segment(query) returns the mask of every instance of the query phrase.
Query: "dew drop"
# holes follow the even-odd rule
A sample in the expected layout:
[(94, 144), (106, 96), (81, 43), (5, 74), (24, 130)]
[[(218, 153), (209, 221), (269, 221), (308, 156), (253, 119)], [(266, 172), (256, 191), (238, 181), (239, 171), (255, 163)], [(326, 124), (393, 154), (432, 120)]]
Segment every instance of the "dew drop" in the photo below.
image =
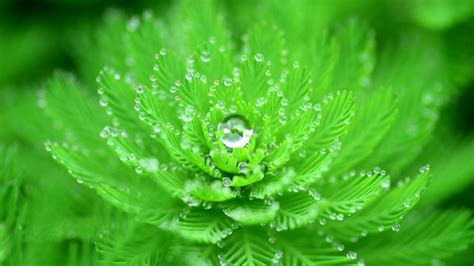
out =
[(239, 165), (238, 166), (240, 173), (245, 174), (247, 173), (248, 169), (248, 164), (245, 162), (241, 162), (237, 164)]
[(260, 62), (262, 62), (264, 59), (263, 55), (259, 53), (256, 53), (254, 57), (255, 61)]
[(108, 105), (108, 101), (105, 99), (100, 99), (99, 103), (100, 105), (100, 106), (104, 107)]
[(400, 224), (394, 224), (391, 226), (392, 230), (392, 231), (397, 232), (401, 231), (400, 230)]
[(209, 62), (211, 59), (209, 51), (202, 51), (200, 57), (201, 61), (205, 63)]
[(253, 133), (253, 129), (250, 129), (249, 123), (246, 119), (238, 115), (234, 115), (229, 117), (222, 122), (218, 126), (218, 131), (223, 133), (221, 140), (225, 146), (232, 149), (237, 148), (243, 147), (248, 144)]
[(229, 187), (232, 182), (232, 180), (228, 177), (224, 177), (223, 180), (223, 184), (225, 187)]
[(346, 257), (352, 260), (355, 260), (357, 257), (357, 253), (353, 252), (354, 251), (349, 251), (346, 255)]
[(229, 87), (232, 85), (232, 80), (229, 78), (225, 78), (223, 81), (224, 86)]
[(309, 190), (308, 191), (308, 192), (314, 200), (318, 200), (317, 201), (321, 199), (321, 196), (318, 191), (314, 190), (315, 189), (311, 189)]
[(257, 99), (256, 102), (256, 106), (259, 107), (265, 104), (266, 101), (264, 97), (261, 97)]

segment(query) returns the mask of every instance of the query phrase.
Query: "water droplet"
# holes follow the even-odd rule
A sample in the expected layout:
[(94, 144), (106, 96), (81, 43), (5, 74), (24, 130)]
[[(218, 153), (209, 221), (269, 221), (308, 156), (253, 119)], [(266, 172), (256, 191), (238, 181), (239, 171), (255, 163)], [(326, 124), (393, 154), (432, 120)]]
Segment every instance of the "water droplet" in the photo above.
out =
[(387, 189), (391, 188), (390, 187), (390, 179), (387, 178), (381, 181), (381, 187), (386, 190)]
[(224, 78), (223, 81), (224, 86), (229, 87), (232, 85), (232, 80), (229, 78)]
[(248, 144), (252, 135), (253, 135), (253, 131), (250, 127), (248, 121), (244, 118), (238, 115), (234, 115), (229, 117), (218, 125), (218, 130), (223, 133), (221, 140), (225, 146), (232, 149), (237, 148), (243, 147)]
[(266, 101), (264, 97), (261, 97), (257, 99), (256, 102), (256, 106), (259, 107), (265, 104)]
[(211, 59), (209, 51), (205, 51), (205, 50), (201, 52), (200, 58), (202, 62), (206, 63), (210, 61)]
[(429, 170), (430, 169), (430, 165), (428, 164), (426, 165), (425, 165), (421, 167), (420, 166), (419, 173), (423, 173)]
[(130, 30), (128, 31), (133, 32), (137, 30), (140, 25), (140, 21), (138, 17), (134, 16), (136, 17), (133, 17), (128, 21), (127, 26), (127, 30)]
[(108, 101), (105, 99), (100, 99), (99, 103), (100, 105), (100, 106), (104, 107), (108, 105)]
[(392, 230), (392, 231), (397, 232), (401, 231), (400, 230), (400, 224), (394, 224), (391, 226)]
[(136, 166), (135, 171), (137, 174), (142, 174), (143, 172), (143, 168), (139, 167), (137, 167)]
[(232, 182), (232, 180), (228, 177), (224, 177), (223, 180), (223, 184), (225, 187), (229, 187)]
[(158, 169), (158, 160), (155, 158), (154, 158), (150, 157), (152, 158), (147, 158), (141, 159), (139, 162), (139, 166), (140, 164), (141, 168), (146, 170), (149, 172), (156, 172)]
[(349, 251), (346, 255), (346, 257), (352, 260), (355, 260), (357, 257), (357, 253), (353, 252), (354, 251)]
[(255, 61), (260, 62), (262, 62), (264, 60), (264, 56), (260, 53), (256, 53), (254, 57)]
[(342, 221), (344, 218), (344, 214), (337, 214), (336, 218), (337, 218), (338, 221)]
[(137, 86), (135, 90), (137, 94), (142, 94), (144, 91), (143, 87), (141, 86)]
[(332, 243), (334, 239), (335, 238), (331, 235), (327, 235), (329, 236), (326, 236), (325, 241), (328, 243)]
[(320, 196), (319, 192), (314, 189), (310, 189), (309, 191), (308, 189), (308, 192), (314, 200), (318, 200), (317, 201), (321, 199), (321, 194)]
[(245, 174), (247, 173), (248, 169), (248, 164), (245, 162), (241, 162), (237, 164), (239, 165), (238, 166), (240, 173)]
[(379, 167), (375, 167), (373, 170), (373, 171), (375, 174), (379, 174), (381, 172), (381, 168)]

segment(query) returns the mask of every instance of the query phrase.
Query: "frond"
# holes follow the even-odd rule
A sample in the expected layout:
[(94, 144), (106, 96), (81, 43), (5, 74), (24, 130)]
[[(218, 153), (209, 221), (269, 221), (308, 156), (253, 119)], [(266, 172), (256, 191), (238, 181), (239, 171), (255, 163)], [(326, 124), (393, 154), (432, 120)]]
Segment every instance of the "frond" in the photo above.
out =
[(250, 227), (248, 228), (242, 228), (236, 231), (222, 243), (223, 252), (218, 255), (219, 259), (222, 263), (226, 263), (234, 265), (261, 266), (268, 265), (272, 263), (278, 263), (281, 258), (280, 253), (272, 246), (268, 240), (268, 238), (262, 230)]
[(388, 132), (392, 125), (397, 114), (397, 103), (395, 95), (392, 89), (382, 88), (370, 96), (363, 99), (358, 99), (354, 118), (349, 127), (347, 134), (341, 138), (342, 146), (331, 166), (330, 175), (340, 175), (346, 172), (371, 155), (376, 146)]
[(15, 149), (0, 145), (0, 206), (2, 206), (0, 209), (0, 264), (9, 264), (13, 265), (17, 263), (21, 263), (22, 259), (21, 254), (22, 250), (22, 246), (21, 246), (23, 234), (21, 230), (24, 222), (25, 221), (26, 207), (21, 190), (22, 182), (16, 167), (16, 153)]
[(234, 223), (232, 219), (227, 218), (221, 211), (201, 209), (202, 208), (193, 208), (177, 221), (177, 225), (176, 232), (184, 238), (203, 243), (216, 243), (221, 241), (228, 236), (231, 235), (237, 224)]
[(436, 212), (426, 215), (411, 216), (398, 227), (392, 232), (383, 233), (383, 237), (370, 237), (361, 242), (361, 248), (358, 250), (364, 260), (370, 264), (397, 265), (401, 263), (415, 265), (428, 264), (465, 249), (473, 242), (474, 230), (472, 217), (470, 212), (450, 210), (446, 211)]
[(297, 265), (333, 265), (349, 263), (355, 259), (356, 253), (352, 251), (348, 255), (342, 254), (342, 252), (335, 247), (330, 246), (322, 237), (311, 231), (307, 230), (296, 230), (277, 234), (276, 239), (276, 246), (281, 250), (282, 260), (281, 259), (282, 265), (296, 266)]
[(167, 243), (170, 243), (171, 239), (167, 233), (159, 230), (155, 227), (131, 221), (125, 221), (102, 230), (99, 234), (95, 243), (95, 247), (99, 256), (99, 261), (106, 265), (156, 265), (157, 262), (163, 261), (169, 250)]
[[(429, 172), (424, 166), (421, 173), (417, 177), (412, 180), (408, 180), (401, 182), (387, 193), (383, 194), (360, 211), (349, 217), (345, 218), (343, 223), (330, 223), (325, 227), (325, 231), (337, 239), (348, 241), (356, 240), (360, 237), (364, 237), (369, 233), (375, 233), (384, 231), (399, 223), (404, 217), (418, 202), (429, 181)], [(390, 187), (390, 183), (386, 181), (380, 184), (384, 189)]]

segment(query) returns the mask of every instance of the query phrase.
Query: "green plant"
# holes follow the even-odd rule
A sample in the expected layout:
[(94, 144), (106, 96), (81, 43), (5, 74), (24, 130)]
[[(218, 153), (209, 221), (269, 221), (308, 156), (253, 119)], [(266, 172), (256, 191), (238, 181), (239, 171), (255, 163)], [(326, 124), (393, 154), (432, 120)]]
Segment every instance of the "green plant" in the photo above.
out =
[[(94, 41), (85, 43), (84, 75), (105, 63), (94, 85), (89, 85), (90, 75), (82, 84), (69, 74), (59, 72), (44, 85), (37, 102), (50, 121), (39, 136), (49, 138), (44, 147), (79, 183), (91, 190), (77, 192), (82, 197), (98, 203), (98, 207), (80, 205), (84, 220), (75, 219), (47, 235), (55, 239), (77, 239), (77, 243), (69, 246), (67, 261), (72, 264), (189, 265), (231, 264), (236, 265), (308, 265), (356, 263), (373, 265), (427, 264), (466, 249), (473, 239), (472, 220), (469, 211), (416, 208), (430, 180), (430, 167), (417, 160), (437, 122), (440, 109), (455, 86), (443, 58), (424, 46), (396, 44), (384, 47), (377, 64), (374, 32), (361, 20), (349, 19), (340, 24), (314, 19), (309, 10), (289, 19), (293, 4), (267, 2), (258, 9), (268, 20), (251, 26), (240, 43), (218, 11), (222, 8), (210, 1), (202, 1), (199, 6), (185, 0), (161, 21), (146, 12), (125, 22), (122, 16), (112, 13)], [(327, 29), (308, 34), (298, 26), (301, 22)], [(74, 237), (63, 236), (63, 228), (70, 228)], [(470, 150), (459, 155), (459, 161), (470, 157)], [(98, 97), (89, 92), (92, 86), (97, 86)], [(21, 221), (21, 216), (1, 214)], [(104, 201), (96, 199), (90, 192), (96, 192)], [(8, 236), (16, 230), (4, 227)]]

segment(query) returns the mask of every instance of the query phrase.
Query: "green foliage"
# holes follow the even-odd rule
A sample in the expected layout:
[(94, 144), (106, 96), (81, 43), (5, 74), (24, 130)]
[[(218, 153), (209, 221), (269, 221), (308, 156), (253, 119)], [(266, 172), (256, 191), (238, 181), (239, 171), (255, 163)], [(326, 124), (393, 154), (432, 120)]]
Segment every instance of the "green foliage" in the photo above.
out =
[[(196, 2), (182, 0), (157, 19), (150, 10), (130, 18), (111, 11), (97, 32), (81, 42), (83, 46), (78, 53), (81, 81), (64, 72), (58, 72), (42, 86), (33, 109), (31, 95), (23, 96), (26, 104), (13, 107), (5, 115), (23, 141), (36, 149), (41, 141), (49, 154), (64, 171), (37, 172), (33, 164), (21, 179), (9, 149), (0, 147), (0, 263), (39, 265), (304, 265), (368, 263), (378, 265), (423, 264), (448, 257), (469, 247), (473, 238), (473, 221), (469, 210), (444, 210), (442, 206), (432, 207), (466, 186), (472, 179), (472, 141), (453, 142), (449, 149), (430, 138), (437, 125), (443, 107), (464, 78), (452, 77), (448, 61), (436, 47), (426, 47), (415, 41), (429, 37), (413, 33), (379, 46), (370, 23), (354, 18), (338, 20), (347, 7), (321, 5), (320, 19), (313, 12), (316, 5), (308, 1), (262, 1), (251, 13), (245, 1), (239, 4), (205, 0)], [(231, 8), (265, 17), (264, 23), (244, 16), (245, 23), (236, 25), (228, 12)], [(36, 182), (41, 189), (33, 191), (30, 207), (22, 192), (23, 185)], [(50, 195), (55, 200), (52, 219), (42, 214)], [(59, 187), (48, 191), (36, 175), (46, 176)], [(444, 189), (452, 172), (458, 181), (450, 187)], [(433, 162), (433, 188), (430, 192), (431, 172), (425, 161)], [(24, 121), (12, 121), (17, 113), (26, 116)], [(440, 157), (425, 154), (429, 145)], [(78, 184), (67, 184), (66, 171)], [(24, 234), (20, 226), (28, 221), (32, 221)], [(453, 12), (453, 21), (468, 15)], [(67, 204), (65, 193), (75, 200)], [(313, 32), (301, 25), (314, 25)], [(420, 13), (415, 13), (425, 21), (431, 21)], [(467, 74), (462, 68), (459, 77)]]

